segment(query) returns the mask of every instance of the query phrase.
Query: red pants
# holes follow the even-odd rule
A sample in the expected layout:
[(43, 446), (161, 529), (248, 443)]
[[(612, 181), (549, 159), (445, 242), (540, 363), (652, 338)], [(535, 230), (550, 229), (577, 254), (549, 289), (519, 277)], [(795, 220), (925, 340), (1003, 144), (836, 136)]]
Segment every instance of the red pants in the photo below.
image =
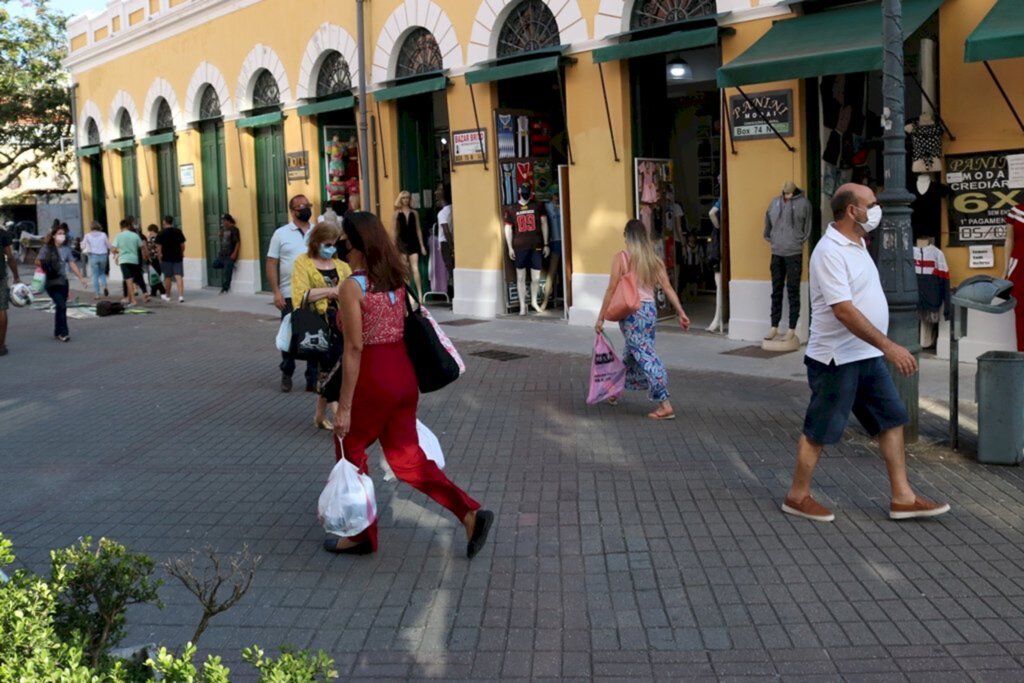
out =
[[(367, 449), (379, 439), (388, 463), (398, 479), (421, 491), (452, 512), (460, 522), (471, 511), (481, 506), (449, 480), (433, 461), (429, 461), (419, 445), (416, 424), (416, 412), (419, 394), (413, 369), (403, 341), (391, 344), (365, 346), (362, 353), (360, 372), (353, 400), (350, 431), (343, 440), (344, 456), (363, 473), (368, 473)], [(377, 523), (351, 539), (360, 542), (367, 540), (377, 549)], [(335, 438), (336, 459), (343, 457)]]

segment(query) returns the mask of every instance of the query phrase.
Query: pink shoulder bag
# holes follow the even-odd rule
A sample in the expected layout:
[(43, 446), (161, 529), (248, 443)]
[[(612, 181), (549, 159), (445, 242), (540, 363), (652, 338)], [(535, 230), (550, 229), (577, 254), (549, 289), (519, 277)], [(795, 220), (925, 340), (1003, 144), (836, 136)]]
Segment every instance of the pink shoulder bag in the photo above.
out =
[(626, 252), (621, 252), (625, 262), (626, 268), (625, 272), (621, 275), (605, 313), (605, 319), (611, 321), (620, 321), (639, 310), (641, 304), (636, 274), (630, 266)]

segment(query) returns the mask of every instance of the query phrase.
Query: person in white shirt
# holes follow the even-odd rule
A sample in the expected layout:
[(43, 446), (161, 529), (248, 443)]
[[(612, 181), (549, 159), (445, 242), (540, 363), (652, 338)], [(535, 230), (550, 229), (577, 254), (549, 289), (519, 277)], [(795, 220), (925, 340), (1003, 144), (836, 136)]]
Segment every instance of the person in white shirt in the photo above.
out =
[(82, 247), (88, 258), (88, 265), (93, 286), (95, 299), (100, 299), (107, 291), (107, 276), (109, 265), (109, 255), (110, 245), (107, 235), (103, 232), (101, 224), (97, 221), (92, 221), (90, 232), (82, 238)]
[[(307, 251), (307, 240), (311, 227), (312, 208), (308, 199), (303, 195), (296, 195), (289, 200), (289, 208), (292, 218), (291, 222), (278, 228), (272, 236), (266, 259), (266, 272), (274, 297), (274, 305), (280, 310), (282, 319), (292, 311), (292, 302), (291, 279), (294, 262), (297, 257)], [(282, 352), (282, 360), (278, 368), (282, 371), (281, 384), (281, 392), (290, 392), (292, 388), (292, 378), (295, 368), (295, 359), (290, 353)], [(306, 392), (315, 392), (317, 379), (317, 363), (307, 363), (305, 374)]]
[(810, 261), (811, 326), (805, 361), (812, 394), (797, 451), (797, 459), (793, 481), (781, 509), (786, 513), (816, 521), (833, 521), (833, 512), (810, 497), (811, 480), (824, 445), (839, 442), (852, 411), (870, 435), (878, 437), (880, 450), (885, 460), (891, 487), (890, 518), (895, 520), (938, 516), (949, 511), (950, 505), (932, 502), (916, 495), (907, 478), (904, 444), (904, 426), (910, 419), (884, 361), (888, 361), (905, 377), (918, 371), (914, 354), (886, 337), (889, 320), (887, 302), (876, 267), (862, 239), (880, 224), (882, 211), (870, 187), (849, 183), (836, 190), (831, 204), (834, 220), (815, 248)]

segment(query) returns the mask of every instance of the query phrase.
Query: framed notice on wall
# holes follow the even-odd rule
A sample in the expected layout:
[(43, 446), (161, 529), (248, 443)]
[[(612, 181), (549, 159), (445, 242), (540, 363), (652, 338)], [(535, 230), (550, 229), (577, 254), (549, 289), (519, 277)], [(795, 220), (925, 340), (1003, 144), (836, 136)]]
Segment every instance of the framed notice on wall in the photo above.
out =
[(762, 139), (775, 137), (772, 127), (782, 137), (791, 137), (793, 133), (792, 89), (751, 93), (746, 97), (736, 95), (729, 97), (729, 115), (732, 137), (734, 141)]
[(1006, 217), (1011, 208), (1024, 200), (1024, 189), (1012, 187), (1007, 157), (1020, 154), (1021, 150), (946, 155), (946, 181), (951, 191), (948, 201), (949, 223), (949, 246), (961, 246), (991, 244), (1002, 244), (1006, 237)]
[(485, 161), (486, 139), (486, 129), (452, 131), (452, 163), (458, 165), (481, 163)]

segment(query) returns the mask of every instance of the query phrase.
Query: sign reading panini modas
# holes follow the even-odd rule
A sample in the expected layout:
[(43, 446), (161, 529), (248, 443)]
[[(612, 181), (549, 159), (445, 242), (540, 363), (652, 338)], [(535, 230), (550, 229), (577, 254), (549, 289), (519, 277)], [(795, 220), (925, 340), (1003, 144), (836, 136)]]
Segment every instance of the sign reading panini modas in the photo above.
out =
[(951, 191), (948, 200), (949, 222), (949, 246), (962, 246), (984, 244), (1001, 244), (1006, 238), (1006, 217), (1011, 208), (1024, 200), (1024, 189), (1011, 187), (1010, 172), (1006, 156), (1020, 154), (1018, 150), (964, 154), (946, 155), (946, 182)]
[(793, 133), (792, 89), (751, 93), (745, 97), (738, 95), (731, 96), (729, 109), (732, 138), (736, 141), (772, 138), (776, 135), (772, 128), (782, 137), (791, 137)]

